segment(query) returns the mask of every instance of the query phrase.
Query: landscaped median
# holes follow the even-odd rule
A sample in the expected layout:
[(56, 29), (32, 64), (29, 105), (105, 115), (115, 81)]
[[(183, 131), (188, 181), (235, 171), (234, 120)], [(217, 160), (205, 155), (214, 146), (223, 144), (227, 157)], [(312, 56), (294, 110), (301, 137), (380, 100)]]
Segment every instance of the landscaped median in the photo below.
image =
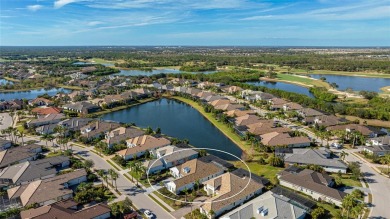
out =
[(187, 104), (193, 107), (207, 119), (216, 127), (227, 137), (231, 140), (244, 151), (249, 151), (251, 146), (247, 144), (246, 141), (241, 140), (241, 138), (225, 124), (222, 123), (217, 120), (213, 117), (212, 113), (208, 113), (204, 110), (202, 106), (201, 106), (196, 102), (192, 100), (183, 97), (175, 96), (169, 96), (166, 98), (170, 98), (178, 100)]

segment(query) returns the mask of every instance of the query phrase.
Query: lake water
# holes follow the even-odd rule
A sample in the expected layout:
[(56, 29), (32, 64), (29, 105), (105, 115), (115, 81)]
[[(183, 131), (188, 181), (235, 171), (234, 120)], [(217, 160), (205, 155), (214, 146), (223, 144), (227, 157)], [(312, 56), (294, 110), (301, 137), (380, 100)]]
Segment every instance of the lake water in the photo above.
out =
[[(149, 126), (154, 130), (159, 126), (164, 134), (181, 139), (188, 139), (191, 145), (200, 148), (210, 148), (222, 150), (241, 157), (242, 150), (221, 132), (195, 109), (188, 105), (179, 101), (163, 98), (158, 100), (139, 105), (123, 110), (110, 113), (103, 116), (103, 119), (127, 123), (134, 123), (139, 127), (145, 128)], [(236, 160), (235, 158), (224, 153), (213, 151), (207, 151), (210, 153), (227, 160)]]
[(112, 63), (102, 63), (86, 62), (82, 62), (81, 61), (73, 63), (73, 65), (88, 65), (101, 64), (107, 67), (110, 67), (115, 65)]
[(23, 99), (34, 99), (38, 97), (38, 96), (46, 93), (51, 96), (53, 96), (57, 94), (59, 92), (70, 93), (71, 91), (72, 90), (61, 88), (54, 88), (50, 89), (39, 89), (27, 91), (9, 92), (0, 92), (0, 100), (4, 100)]
[(346, 90), (347, 88), (351, 88), (355, 91), (359, 91), (364, 90), (369, 91), (382, 92), (380, 89), (381, 87), (390, 86), (390, 78), (370, 78), (366, 77), (350, 76), (338, 75), (316, 74), (311, 74), (310, 76), (314, 78), (319, 79), (322, 77), (325, 77), (327, 82), (330, 83), (335, 83), (339, 86), (338, 90)]
[[(115, 74), (115, 75), (130, 76), (138, 76), (143, 75), (147, 76), (159, 74), (163, 73), (166, 74), (176, 74), (183, 73), (187, 73), (189, 72), (184, 72), (177, 69), (153, 69), (152, 71), (136, 70), (133, 69), (131, 70), (120, 69), (120, 73)], [(194, 74), (200, 73), (209, 74), (217, 72), (215, 71), (206, 71), (204, 72), (191, 72)]]
[(308, 88), (300, 86), (293, 84), (286, 83), (282, 82), (274, 82), (261, 81), (257, 82), (247, 82), (247, 84), (249, 84), (257, 86), (262, 86), (273, 89), (278, 89), (297, 93), (306, 95), (310, 97), (314, 98), (313, 94), (310, 93)]

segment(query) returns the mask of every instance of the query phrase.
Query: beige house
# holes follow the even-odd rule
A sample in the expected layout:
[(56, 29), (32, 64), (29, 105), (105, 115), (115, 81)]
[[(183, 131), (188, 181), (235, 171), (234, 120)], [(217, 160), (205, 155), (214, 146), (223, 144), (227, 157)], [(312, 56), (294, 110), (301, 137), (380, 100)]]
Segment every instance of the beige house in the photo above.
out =
[[(205, 204), (201, 205), (200, 208), (201, 213), (206, 215), (210, 218), (218, 217), (225, 212), (230, 210), (240, 205), (246, 201), (257, 195), (261, 194), (264, 187), (264, 185), (258, 182), (251, 178), (247, 177), (241, 177), (229, 172), (204, 182), (204, 189), (211, 198), (207, 199)], [(214, 211), (213, 215), (209, 214)]]
[(177, 194), (186, 189), (191, 190), (197, 182), (200, 184), (212, 178), (220, 175), (224, 173), (225, 168), (221, 166), (214, 162), (208, 162), (202, 158), (190, 160), (182, 164), (175, 167), (170, 168), (170, 173), (175, 179), (171, 181), (166, 184), (167, 189), (171, 192)]
[(139, 157), (143, 155), (148, 151), (155, 150), (162, 147), (169, 145), (170, 145), (170, 141), (168, 139), (161, 137), (157, 138), (150, 135), (144, 135), (129, 139), (126, 141), (127, 145), (128, 148), (125, 149), (117, 152), (118, 155), (122, 157), (126, 160), (133, 159), (134, 156)]

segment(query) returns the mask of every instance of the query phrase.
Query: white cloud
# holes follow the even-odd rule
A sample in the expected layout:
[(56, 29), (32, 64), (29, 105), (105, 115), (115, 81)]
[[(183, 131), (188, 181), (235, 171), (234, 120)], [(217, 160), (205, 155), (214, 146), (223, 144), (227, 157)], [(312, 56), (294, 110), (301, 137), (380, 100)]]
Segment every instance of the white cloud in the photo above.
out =
[(54, 8), (58, 8), (57, 9), (69, 4), (78, 2), (87, 1), (85, 0), (56, 0), (54, 3)]
[(87, 26), (96, 26), (102, 24), (104, 24), (104, 22), (98, 21), (91, 21), (87, 23)]
[(27, 8), (28, 10), (33, 11), (37, 11), (43, 8), (43, 6), (41, 5), (28, 5)]

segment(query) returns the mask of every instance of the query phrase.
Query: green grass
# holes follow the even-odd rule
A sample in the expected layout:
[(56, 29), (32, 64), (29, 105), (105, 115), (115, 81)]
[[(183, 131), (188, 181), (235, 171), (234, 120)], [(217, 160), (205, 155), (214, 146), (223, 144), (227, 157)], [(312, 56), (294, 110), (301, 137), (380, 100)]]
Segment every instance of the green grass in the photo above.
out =
[(139, 100), (136, 102), (126, 105), (124, 105), (116, 107), (110, 109), (106, 109), (101, 111), (89, 114), (88, 113), (88, 117), (94, 117), (109, 113), (121, 110), (126, 109), (133, 106), (141, 104), (155, 100), (157, 99), (155, 98), (147, 98), (145, 99)]
[[(351, 178), (351, 175), (347, 174), (342, 174), (341, 178), (341, 182), (346, 186), (357, 187), (362, 187), (362, 185), (360, 181), (361, 180), (356, 180)], [(330, 175), (335, 178), (339, 176), (338, 175), (337, 173), (334, 173)]]
[[(275, 167), (267, 165), (262, 165), (256, 162), (247, 162), (247, 166), (248, 165), (251, 172), (257, 175), (262, 176), (268, 179), (274, 184), (276, 184), (277, 183), (275, 179), (276, 174), (282, 170), (283, 170), (283, 168)], [(234, 163), (235, 167), (240, 168), (247, 169), (247, 167), (240, 161), (235, 161)]]
[(389, 175), (390, 173), (389, 169), (386, 167), (387, 168), (379, 167), (378, 168), (381, 172), (381, 173)]
[(135, 180), (134, 181), (135, 184), (137, 180), (138, 182), (139, 183), (143, 185), (143, 186), (147, 188), (151, 186), (148, 181), (147, 178), (140, 180), (142, 179), (140, 179), (142, 175), (141, 174), (143, 173), (138, 173), (131, 171), (129, 171), (128, 174), (132, 176)]
[(168, 205), (172, 207), (173, 209), (177, 210), (181, 208), (181, 205), (177, 205), (175, 201), (171, 199), (167, 198), (159, 193), (160, 192), (154, 191), (153, 194), (155, 194), (157, 196), (164, 202)]
[(108, 160), (106, 160), (112, 167), (118, 171), (120, 171), (120, 169), (115, 165), (114, 165), (112, 161)]
[(336, 208), (332, 205), (328, 203), (325, 203), (317, 202), (317, 205), (322, 207), (329, 212), (329, 213), (332, 217), (330, 218), (338, 218), (341, 214), (341, 210)]

